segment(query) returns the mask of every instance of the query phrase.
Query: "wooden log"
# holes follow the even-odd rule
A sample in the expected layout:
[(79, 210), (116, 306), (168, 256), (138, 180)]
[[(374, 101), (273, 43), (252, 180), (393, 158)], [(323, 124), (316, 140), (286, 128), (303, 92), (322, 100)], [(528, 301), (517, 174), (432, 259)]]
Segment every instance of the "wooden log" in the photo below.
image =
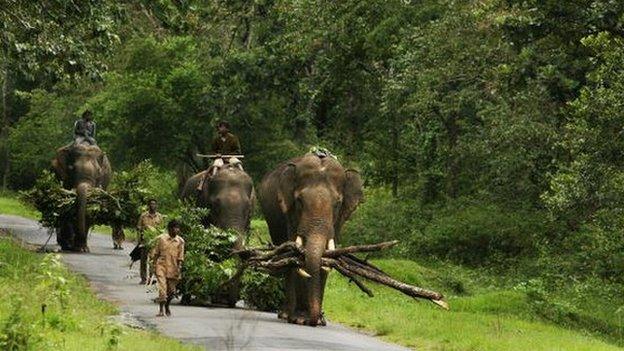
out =
[(248, 261), (247, 264), (252, 267), (260, 268), (271, 271), (276, 270), (292, 267), (299, 267), (303, 265), (302, 261), (296, 257), (291, 257), (283, 259), (276, 261)]
[(430, 300), (443, 308), (448, 309), (448, 305), (444, 300), (442, 294), (432, 291), (407, 284), (396, 280), (387, 275), (378, 273), (349, 263), (348, 261), (341, 258), (336, 259), (322, 258), (322, 264), (339, 269), (335, 267), (340, 267), (354, 274), (375, 282), (392, 288), (412, 297), (419, 298), (424, 298)]
[(247, 249), (234, 251), (233, 254), (238, 255), (241, 259), (246, 260), (263, 261), (267, 261), (278, 255), (289, 252), (293, 252), (293, 255), (303, 253), (303, 249), (299, 247), (293, 242), (289, 241), (269, 250)]
[(334, 265), (333, 268), (334, 268), (340, 273), (344, 276), (350, 279), (350, 281), (354, 282), (358, 288), (368, 295), (370, 297), (374, 297), (374, 295), (372, 291), (367, 287), (356, 277), (350, 272), (339, 265)]
[(356, 256), (352, 254), (347, 254), (340, 257), (343, 258), (356, 265), (358, 265), (366, 269), (370, 269), (380, 274), (385, 275), (389, 275), (374, 265), (367, 261), (359, 258)]
[(366, 252), (379, 251), (397, 245), (399, 241), (395, 240), (393, 241), (385, 242), (377, 244), (363, 245), (351, 246), (339, 248), (332, 250), (326, 250), (322, 257), (331, 258), (336, 258), (343, 255), (356, 253), (361, 252)]

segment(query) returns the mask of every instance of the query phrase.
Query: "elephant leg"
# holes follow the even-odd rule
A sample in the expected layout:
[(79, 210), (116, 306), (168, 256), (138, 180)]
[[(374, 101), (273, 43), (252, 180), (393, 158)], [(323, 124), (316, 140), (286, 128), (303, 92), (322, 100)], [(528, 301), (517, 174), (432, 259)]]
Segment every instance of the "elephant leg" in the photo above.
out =
[(293, 318), (296, 318), (297, 314), (297, 289), (296, 285), (297, 281), (297, 275), (296, 270), (292, 269), (286, 274), (285, 285), (285, 302), (282, 311), (280, 312), (279, 317), (286, 320), (290, 322), (294, 322)]
[(90, 251), (87, 244), (87, 238), (88, 228), (85, 234), (81, 233), (77, 230), (74, 237), (74, 248), (73, 246), (74, 251), (87, 253), (90, 252)]
[(63, 251), (67, 251), (72, 250), (73, 246), (73, 230), (72, 226), (68, 223), (64, 223), (56, 230), (57, 236), (57, 242)]
[(326, 325), (326, 321), (324, 315), (324, 313), (322, 309), (324, 296), (324, 291), (328, 275), (328, 273), (324, 271), (321, 271), (321, 290), (320, 297), (321, 315), (318, 321), (318, 325), (324, 326)]
[(307, 283), (294, 269), (292, 272), (291, 279), (293, 288), (291, 300), (292, 302), (292, 311), (289, 315), (288, 320), (291, 323), (302, 325), (306, 325), (308, 320), (308, 309), (309, 311), (307, 296)]

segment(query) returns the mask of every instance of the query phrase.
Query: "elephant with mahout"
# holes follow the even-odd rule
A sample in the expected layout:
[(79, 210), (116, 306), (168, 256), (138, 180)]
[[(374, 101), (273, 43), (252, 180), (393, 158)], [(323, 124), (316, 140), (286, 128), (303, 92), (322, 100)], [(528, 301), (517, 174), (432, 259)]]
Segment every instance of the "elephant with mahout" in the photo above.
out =
[(282, 164), (263, 178), (258, 193), (262, 210), (267, 222), (273, 244), (278, 245), (288, 241), (293, 241), (304, 248), (305, 254), (304, 268), (292, 268), (285, 275), (286, 302), (278, 316), (292, 323), (314, 326), (325, 325), (322, 309), (324, 291), (329, 268), (321, 265), (321, 258), (326, 250), (334, 249), (340, 236), (341, 228), (363, 199), (363, 187), (361, 177), (357, 171), (344, 168), (334, 157), (321, 154), (309, 153), (301, 157), (296, 158)]
[(77, 196), (76, 218), (63, 222), (61, 228), (57, 228), (57, 241), (63, 250), (83, 252), (88, 252), (87, 238), (90, 226), (86, 208), (89, 190), (95, 187), (106, 189), (111, 179), (112, 169), (106, 154), (96, 145), (75, 143), (58, 149), (55, 157), (52, 161), (52, 167), (57, 177), (62, 183), (65, 189), (75, 189)]
[[(251, 178), (239, 164), (226, 164), (219, 167), (212, 167), (208, 170), (196, 174), (187, 180), (181, 194), (182, 199), (193, 201), (196, 206), (209, 209), (208, 217), (204, 219), (204, 226), (212, 225), (225, 230), (231, 229), (237, 232), (238, 236), (233, 249), (238, 250), (243, 248), (246, 235), (249, 231), (255, 196), (253, 182)], [(232, 281), (224, 295), (215, 298), (233, 308), (238, 300), (240, 291), (240, 281)], [(199, 191), (198, 186), (202, 181), (204, 177), (203, 185)]]

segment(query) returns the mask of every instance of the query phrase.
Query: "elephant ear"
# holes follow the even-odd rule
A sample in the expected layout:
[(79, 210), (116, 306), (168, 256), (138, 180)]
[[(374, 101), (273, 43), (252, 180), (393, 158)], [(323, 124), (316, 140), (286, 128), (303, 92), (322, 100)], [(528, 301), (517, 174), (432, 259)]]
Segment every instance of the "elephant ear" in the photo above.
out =
[(296, 167), (294, 163), (289, 163), (285, 169), (281, 172), (279, 179), (279, 189), (277, 195), (279, 206), (281, 210), (284, 214), (288, 214), (294, 205), (295, 180), (296, 174)]
[(349, 169), (345, 171), (345, 181), (343, 189), (343, 201), (335, 226), (335, 236), (338, 237), (342, 227), (352, 214), (360, 203), (363, 202), (363, 183), (358, 171)]
[(69, 184), (70, 181), (69, 176), (70, 154), (70, 150), (66, 147), (58, 149), (56, 153), (56, 157), (52, 161), (52, 167), (55, 173), (60, 180), (65, 184)]

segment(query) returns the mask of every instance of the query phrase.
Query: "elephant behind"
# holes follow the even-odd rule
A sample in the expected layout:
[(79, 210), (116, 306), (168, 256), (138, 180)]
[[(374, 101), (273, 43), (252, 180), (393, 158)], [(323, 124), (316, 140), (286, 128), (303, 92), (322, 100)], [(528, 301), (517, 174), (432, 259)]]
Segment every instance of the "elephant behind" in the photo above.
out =
[(104, 152), (96, 145), (73, 144), (57, 150), (56, 156), (52, 161), (52, 166), (58, 178), (62, 181), (64, 188), (69, 189), (75, 189), (77, 196), (77, 217), (62, 224), (57, 233), (57, 241), (63, 250), (68, 250), (84, 252), (88, 252), (87, 237), (90, 226), (86, 211), (87, 197), (89, 190), (94, 187), (106, 189), (110, 181), (112, 173), (111, 167), (108, 159)]
[(342, 227), (361, 201), (363, 197), (362, 182), (358, 172), (346, 169), (333, 157), (314, 154), (310, 153), (282, 164), (265, 176), (260, 185), (259, 195), (261, 207), (267, 221), (273, 244), (278, 245), (287, 241), (295, 241), (305, 248), (305, 269), (291, 269), (286, 275), (286, 303), (279, 316), (293, 323), (315, 326), (325, 323), (322, 313), (322, 304), (327, 272), (321, 265), (321, 258), (325, 250), (334, 248)]
[[(239, 234), (234, 246), (234, 250), (243, 249), (244, 240), (249, 230), (255, 197), (252, 179), (242, 168), (232, 165), (224, 165), (216, 173), (205, 180), (201, 191), (197, 189), (201, 179), (207, 171), (201, 172), (188, 179), (181, 193), (182, 199), (190, 200), (194, 202), (196, 206), (210, 209), (209, 217), (204, 220), (204, 226), (213, 225), (222, 229), (233, 229)], [(238, 300), (240, 282), (234, 282), (224, 298), (225, 303), (233, 307)]]

